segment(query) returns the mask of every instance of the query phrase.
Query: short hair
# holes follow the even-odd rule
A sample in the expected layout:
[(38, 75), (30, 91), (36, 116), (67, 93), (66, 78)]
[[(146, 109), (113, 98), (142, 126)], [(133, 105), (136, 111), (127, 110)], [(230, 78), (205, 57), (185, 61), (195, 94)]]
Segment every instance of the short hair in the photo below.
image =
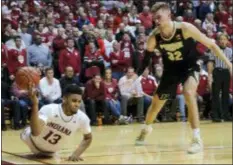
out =
[(18, 39), (22, 40), (20, 39), (22, 38), (18, 35), (17, 35), (13, 37), (14, 41), (16, 41)]
[(221, 34), (217, 35), (217, 40), (220, 40), (221, 37), (226, 37), (227, 40), (229, 40), (229, 36), (228, 35), (224, 33), (219, 33)]
[(67, 42), (70, 40), (74, 41), (75, 40), (71, 37), (69, 37), (66, 39), (66, 43)]
[(161, 9), (168, 10), (170, 11), (170, 7), (168, 3), (164, 2), (157, 2), (157, 3), (153, 5), (151, 11), (152, 13), (156, 13), (157, 11)]
[(78, 85), (74, 84), (70, 84), (66, 86), (64, 90), (63, 96), (67, 96), (71, 94), (75, 94), (82, 95), (83, 91), (82, 90)]
[(53, 68), (52, 67), (48, 67), (46, 68), (45, 69), (45, 73), (46, 75), (48, 71), (52, 70), (53, 72)]

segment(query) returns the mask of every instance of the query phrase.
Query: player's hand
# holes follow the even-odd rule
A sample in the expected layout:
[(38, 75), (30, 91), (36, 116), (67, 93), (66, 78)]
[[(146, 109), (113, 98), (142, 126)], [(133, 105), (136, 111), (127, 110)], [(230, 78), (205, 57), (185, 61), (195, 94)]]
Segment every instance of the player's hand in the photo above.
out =
[(34, 105), (37, 104), (35, 105), (39, 104), (39, 102), (37, 96), (37, 90), (35, 89), (35, 85), (31, 82), (29, 82), (28, 91), (28, 93), (29, 97)]
[(76, 155), (72, 155), (68, 157), (68, 161), (82, 161), (85, 160), (81, 157)]

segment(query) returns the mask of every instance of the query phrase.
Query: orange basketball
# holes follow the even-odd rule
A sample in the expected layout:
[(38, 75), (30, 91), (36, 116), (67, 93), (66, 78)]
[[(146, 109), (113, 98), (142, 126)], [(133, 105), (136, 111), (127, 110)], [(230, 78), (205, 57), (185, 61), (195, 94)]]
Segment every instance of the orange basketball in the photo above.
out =
[(31, 82), (35, 84), (35, 86), (38, 86), (39, 84), (40, 79), (40, 75), (37, 69), (36, 69), (32, 67), (23, 67), (19, 69), (16, 73), (15, 81), (19, 89), (26, 90), (28, 89), (29, 82)]

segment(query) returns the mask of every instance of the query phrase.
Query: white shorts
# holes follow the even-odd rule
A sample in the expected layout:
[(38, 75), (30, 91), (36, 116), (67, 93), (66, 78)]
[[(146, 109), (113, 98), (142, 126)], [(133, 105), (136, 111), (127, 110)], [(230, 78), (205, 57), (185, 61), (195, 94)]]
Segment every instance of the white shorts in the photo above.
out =
[(30, 126), (29, 128), (28, 126), (20, 135), (21, 140), (24, 141), (24, 142), (30, 149), (34, 154), (39, 155), (50, 156), (48, 157), (52, 156), (51, 157), (55, 155), (55, 153), (53, 152), (49, 152), (43, 151), (36, 146), (32, 139), (31, 130)]

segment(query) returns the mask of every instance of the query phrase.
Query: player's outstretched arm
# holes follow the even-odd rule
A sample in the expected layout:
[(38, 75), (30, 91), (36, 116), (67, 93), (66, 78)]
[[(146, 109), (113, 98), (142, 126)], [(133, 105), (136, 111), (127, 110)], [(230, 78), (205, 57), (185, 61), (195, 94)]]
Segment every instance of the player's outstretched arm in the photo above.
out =
[(151, 57), (154, 55), (154, 50), (156, 46), (156, 41), (155, 37), (153, 33), (150, 33), (152, 34), (148, 37), (146, 45), (145, 55), (142, 62), (141, 67), (139, 71), (139, 75), (140, 75), (144, 72), (145, 68), (149, 66)]
[(92, 141), (92, 134), (90, 133), (86, 134), (85, 133), (82, 141), (78, 148), (74, 151), (74, 153), (67, 159), (70, 161), (83, 161), (83, 158), (80, 157), (83, 152), (89, 147)]
[(215, 43), (205, 35), (198, 30), (195, 26), (189, 23), (184, 23), (183, 21), (182, 25), (182, 29), (185, 37), (187, 38), (191, 37), (197, 41), (201, 43), (211, 50), (212, 51), (213, 51), (215, 55), (219, 57), (223, 62), (225, 62), (228, 67), (230, 71), (231, 74), (232, 72), (232, 65), (231, 63), (224, 54), (219, 47), (219, 46), (215, 45), (217, 44)]
[(39, 118), (38, 110), (38, 106), (39, 102), (37, 96), (37, 92), (35, 88), (34, 89), (34, 85), (31, 81), (29, 84), (28, 91), (29, 98), (31, 99), (32, 105), (31, 116), (30, 121), (30, 125), (33, 137), (34, 136), (38, 136), (41, 132), (45, 123), (44, 122), (44, 121)]

